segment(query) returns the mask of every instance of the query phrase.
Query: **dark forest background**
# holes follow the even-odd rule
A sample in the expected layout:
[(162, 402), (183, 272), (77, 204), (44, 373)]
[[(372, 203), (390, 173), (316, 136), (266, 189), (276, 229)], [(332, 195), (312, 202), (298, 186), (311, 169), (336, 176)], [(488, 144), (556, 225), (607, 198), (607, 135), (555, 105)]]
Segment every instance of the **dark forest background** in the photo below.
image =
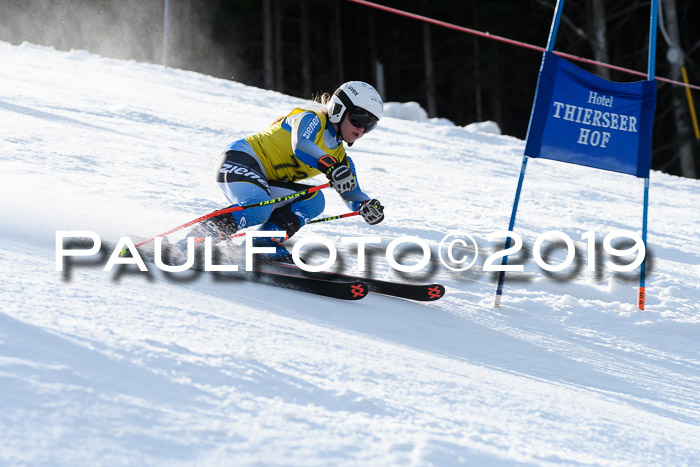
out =
[[(445, 117), (460, 125), (483, 120), (495, 120), (505, 134), (525, 138), (541, 57), (541, 53), (405, 18), (344, 0), (169, 0), (168, 66), (192, 70), (305, 98), (321, 92), (330, 92), (346, 80), (365, 80), (377, 86), (386, 101), (418, 101), (434, 117)], [(52, 46), (60, 50), (83, 49), (104, 56), (162, 64), (165, 0), (0, 0), (0, 39), (17, 45), (23, 41)], [(643, 72), (647, 70), (650, 0), (568, 0), (554, 49)], [(555, 0), (374, 0), (379, 4), (544, 47), (549, 33)], [(700, 174), (700, 147), (693, 131), (685, 88), (659, 82), (652, 168), (697, 179)], [(681, 51), (691, 84), (700, 84), (700, 0), (661, 0), (666, 34), (658, 33), (656, 75), (681, 80), (681, 62), (666, 59), (670, 49)], [(616, 81), (637, 81), (639, 77), (580, 64), (592, 72)], [(669, 47), (664, 36), (681, 48)], [(700, 93), (693, 91), (694, 100), (700, 100)]]

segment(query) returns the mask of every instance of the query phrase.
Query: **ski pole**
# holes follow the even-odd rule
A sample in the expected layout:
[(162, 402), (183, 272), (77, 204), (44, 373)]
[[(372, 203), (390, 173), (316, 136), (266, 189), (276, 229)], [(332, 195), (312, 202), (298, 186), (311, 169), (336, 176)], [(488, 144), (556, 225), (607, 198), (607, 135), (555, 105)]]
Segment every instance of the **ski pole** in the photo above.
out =
[(324, 222), (330, 221), (338, 219), (350, 217), (354, 216), (359, 215), (359, 211), (353, 211), (355, 212), (350, 212), (340, 215), (333, 216), (317, 219), (312, 220), (308, 222), (308, 224)]
[(320, 190), (329, 187), (329, 183), (316, 186), (312, 186), (306, 189), (280, 197), (260, 202), (239, 206), (233, 206), (223, 209), (215, 211), (188, 222), (158, 235), (156, 235), (135, 245), (136, 248), (151, 242), (157, 237), (164, 237), (174, 232), (198, 223), (213, 217), (225, 214), (263, 206), (271, 205), (306, 195)]
[[(325, 217), (326, 218), (315, 219), (308, 222), (308, 224), (315, 223), (325, 222), (343, 218), (351, 217), (354, 216), (359, 215), (359, 211), (353, 211), (355, 212), (350, 212), (340, 215)], [(238, 232), (238, 233), (231, 235), (230, 238), (237, 238), (246, 235), (246, 232)]]

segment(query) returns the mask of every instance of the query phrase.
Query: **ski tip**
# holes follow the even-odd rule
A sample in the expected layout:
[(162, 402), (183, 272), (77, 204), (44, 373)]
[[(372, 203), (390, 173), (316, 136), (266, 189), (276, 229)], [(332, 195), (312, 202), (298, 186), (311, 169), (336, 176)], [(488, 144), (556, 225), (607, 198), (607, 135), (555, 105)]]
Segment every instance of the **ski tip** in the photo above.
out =
[(350, 284), (350, 289), (351, 297), (348, 297), (352, 300), (358, 300), (363, 298), (367, 296), (369, 289), (368, 285), (361, 281), (357, 281)]
[(432, 284), (427, 287), (428, 300), (433, 301), (437, 300), (443, 297), (445, 293), (445, 287), (440, 284)]

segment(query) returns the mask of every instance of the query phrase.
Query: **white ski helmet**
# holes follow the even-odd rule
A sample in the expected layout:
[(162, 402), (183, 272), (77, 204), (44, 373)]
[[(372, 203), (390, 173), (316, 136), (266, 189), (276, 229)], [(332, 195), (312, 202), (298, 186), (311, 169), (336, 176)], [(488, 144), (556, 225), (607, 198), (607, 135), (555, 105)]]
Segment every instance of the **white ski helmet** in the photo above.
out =
[(383, 117), (383, 102), (381, 97), (374, 87), (362, 81), (351, 81), (343, 84), (336, 90), (328, 104), (328, 111), (330, 123), (340, 123), (347, 114), (362, 108), (373, 117), (374, 123), (365, 127), (365, 133), (369, 132), (376, 126), (376, 122)]

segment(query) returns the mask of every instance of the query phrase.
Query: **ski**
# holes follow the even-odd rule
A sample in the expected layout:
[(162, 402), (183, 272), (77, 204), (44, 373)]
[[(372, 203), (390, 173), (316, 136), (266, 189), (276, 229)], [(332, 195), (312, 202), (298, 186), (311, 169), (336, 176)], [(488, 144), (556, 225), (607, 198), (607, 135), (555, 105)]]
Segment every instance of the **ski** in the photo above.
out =
[(369, 291), (368, 284), (361, 280), (329, 280), (318, 278), (314, 278), (269, 271), (256, 271), (247, 275), (246, 279), (250, 281), (314, 294), (344, 300), (358, 300), (364, 298)]
[[(417, 301), (435, 301), (443, 297), (445, 293), (445, 289), (443, 285), (437, 283), (427, 284), (414, 284), (376, 279), (331, 272), (307, 272), (293, 264), (269, 260), (258, 260), (256, 264), (256, 272), (246, 275), (247, 280), (315, 294), (345, 300), (357, 300), (365, 297), (369, 292)], [(142, 256), (148, 260), (153, 261), (152, 256), (142, 251)]]
[[(333, 279), (329, 277), (321, 277), (315, 278), (292, 274), (288, 271), (283, 270), (275, 271), (268, 271), (256, 270), (248, 273), (218, 271), (213, 274), (245, 280), (252, 282), (275, 286), (343, 300), (358, 300), (363, 298), (368, 294), (369, 290), (367, 283), (360, 278)], [(138, 251), (143, 261), (154, 262), (154, 256), (153, 251), (145, 250), (141, 247)], [(191, 268), (196, 271), (204, 272), (201, 262), (196, 262)], [(171, 252), (165, 252), (164, 256), (169, 257)], [(165, 250), (172, 245), (165, 245)]]
[(258, 269), (265, 272), (282, 272), (299, 277), (308, 278), (319, 280), (338, 281), (359, 281), (369, 286), (369, 291), (375, 293), (401, 298), (418, 301), (434, 301), (443, 297), (445, 293), (445, 288), (440, 284), (435, 283), (431, 284), (412, 284), (381, 280), (369, 278), (329, 272), (308, 272), (303, 270), (292, 264), (272, 261), (265, 261), (258, 264)]

